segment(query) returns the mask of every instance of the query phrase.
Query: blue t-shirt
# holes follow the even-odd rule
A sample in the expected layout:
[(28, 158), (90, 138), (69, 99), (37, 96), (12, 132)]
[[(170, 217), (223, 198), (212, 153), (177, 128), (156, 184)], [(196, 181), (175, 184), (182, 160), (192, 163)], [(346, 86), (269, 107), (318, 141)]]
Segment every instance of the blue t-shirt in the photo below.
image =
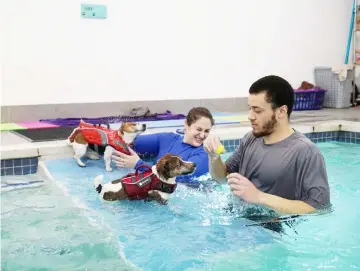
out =
[[(190, 161), (196, 163), (196, 169), (194, 173), (190, 175), (186, 176), (178, 176), (176, 179), (177, 182), (187, 183), (196, 185), (200, 182), (192, 180), (198, 177), (209, 172), (208, 163), (208, 156), (203, 147), (204, 146), (196, 147), (189, 144), (183, 142), (183, 136), (175, 133), (169, 132), (162, 132), (164, 133), (159, 133), (144, 135), (140, 135), (135, 138), (133, 148), (136, 153), (141, 154), (148, 154), (156, 156), (156, 161), (167, 153), (178, 155), (185, 161)], [(136, 167), (142, 164), (146, 164), (141, 158), (135, 166)]]

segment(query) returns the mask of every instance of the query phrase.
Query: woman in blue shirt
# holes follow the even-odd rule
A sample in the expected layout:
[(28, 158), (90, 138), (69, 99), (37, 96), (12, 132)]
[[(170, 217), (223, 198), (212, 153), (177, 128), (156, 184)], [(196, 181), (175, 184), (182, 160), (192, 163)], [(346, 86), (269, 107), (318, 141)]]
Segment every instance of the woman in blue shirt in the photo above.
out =
[(214, 123), (214, 120), (209, 110), (203, 107), (195, 107), (190, 110), (186, 118), (183, 136), (172, 132), (167, 132), (143, 135), (138, 135), (134, 141), (134, 151), (130, 149), (132, 155), (127, 155), (116, 151), (112, 158), (119, 167), (134, 168), (141, 164), (145, 164), (146, 163), (139, 158), (138, 154), (148, 154), (156, 156), (156, 161), (167, 153), (169, 153), (181, 156), (183, 160), (196, 163), (196, 171), (190, 176), (178, 176), (175, 181), (195, 185), (200, 184), (196, 181), (192, 181), (192, 179), (208, 173), (209, 172), (208, 163), (208, 156), (203, 147), (203, 143), (209, 134)]

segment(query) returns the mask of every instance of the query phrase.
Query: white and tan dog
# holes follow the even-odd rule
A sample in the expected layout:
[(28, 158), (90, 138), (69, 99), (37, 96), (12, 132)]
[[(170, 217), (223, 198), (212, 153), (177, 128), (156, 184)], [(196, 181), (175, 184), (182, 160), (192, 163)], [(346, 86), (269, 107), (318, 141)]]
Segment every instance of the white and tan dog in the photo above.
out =
[[(111, 130), (109, 126), (106, 128), (86, 123), (81, 120), (79, 127), (75, 128), (68, 138), (68, 144), (71, 145), (74, 151), (74, 158), (79, 166), (86, 167), (85, 163), (80, 159), (86, 155), (90, 159), (96, 160), (100, 159), (99, 154), (102, 154), (105, 162), (105, 167), (108, 172), (112, 171), (111, 164), (111, 157), (115, 148), (110, 145), (109, 142), (124, 143), (121, 149), (127, 150), (134, 140), (137, 135), (143, 133), (146, 129), (146, 124), (139, 124), (132, 122), (123, 122), (121, 126), (117, 131)], [(90, 142), (87, 134), (89, 131), (94, 135), (100, 139), (95, 142), (97, 143)]]
[[(154, 166), (150, 167), (146, 165), (140, 165), (135, 173), (128, 174), (120, 179), (109, 182), (102, 185), (103, 175), (95, 177), (94, 182), (94, 186), (101, 198), (107, 201), (131, 200), (154, 199), (163, 204), (167, 204), (171, 194), (175, 191), (177, 185), (176, 180), (176, 176), (192, 174), (196, 168), (196, 164), (192, 162), (186, 162), (182, 160), (180, 156), (174, 155), (168, 153), (161, 157)], [(138, 169), (145, 166), (148, 169), (140, 173)]]

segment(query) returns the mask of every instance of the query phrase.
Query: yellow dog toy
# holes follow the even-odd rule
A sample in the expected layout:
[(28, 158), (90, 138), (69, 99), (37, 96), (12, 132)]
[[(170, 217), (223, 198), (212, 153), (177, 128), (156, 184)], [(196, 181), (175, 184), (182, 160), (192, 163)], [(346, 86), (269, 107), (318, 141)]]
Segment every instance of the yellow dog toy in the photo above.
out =
[(221, 154), (225, 153), (225, 149), (223, 145), (221, 143), (216, 150), (216, 152), (215, 150), (216, 154), (220, 155)]

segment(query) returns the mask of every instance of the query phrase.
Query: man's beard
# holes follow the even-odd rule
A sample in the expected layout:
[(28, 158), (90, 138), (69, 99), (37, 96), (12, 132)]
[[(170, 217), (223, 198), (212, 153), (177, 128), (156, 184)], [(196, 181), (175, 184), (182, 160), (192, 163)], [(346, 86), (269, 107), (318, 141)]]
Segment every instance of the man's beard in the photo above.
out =
[(277, 121), (275, 117), (275, 114), (273, 114), (270, 120), (264, 124), (261, 130), (262, 131), (255, 132), (255, 130), (253, 130), (253, 135), (256, 137), (261, 137), (269, 135), (274, 131), (274, 128), (277, 123)]

